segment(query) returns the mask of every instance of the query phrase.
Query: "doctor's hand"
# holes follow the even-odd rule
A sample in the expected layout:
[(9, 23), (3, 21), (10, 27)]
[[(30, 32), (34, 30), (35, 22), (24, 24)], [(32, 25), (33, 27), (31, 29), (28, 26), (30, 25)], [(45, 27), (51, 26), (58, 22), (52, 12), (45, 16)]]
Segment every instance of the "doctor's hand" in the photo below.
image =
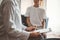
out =
[(40, 37), (40, 33), (36, 32), (31, 32), (30, 35), (30, 37)]
[(32, 27), (28, 27), (24, 30), (31, 32), (29, 31), (33, 31), (37, 28), (35, 27), (33, 27), (31, 26)]

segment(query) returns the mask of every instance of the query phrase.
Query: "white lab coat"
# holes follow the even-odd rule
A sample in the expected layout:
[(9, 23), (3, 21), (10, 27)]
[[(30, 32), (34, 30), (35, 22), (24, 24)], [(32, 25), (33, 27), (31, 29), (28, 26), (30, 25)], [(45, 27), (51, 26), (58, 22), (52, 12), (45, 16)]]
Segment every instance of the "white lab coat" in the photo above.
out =
[(27, 40), (29, 36), (30, 33), (29, 33), (23, 30), (26, 28), (26, 27), (22, 25), (21, 20), (21, 15), (20, 11), (19, 6), (16, 0), (3, 0), (1, 4), (1, 14), (0, 12), (2, 19), (2, 21), (0, 23), (3, 23), (1, 24), (0, 25), (0, 40)]

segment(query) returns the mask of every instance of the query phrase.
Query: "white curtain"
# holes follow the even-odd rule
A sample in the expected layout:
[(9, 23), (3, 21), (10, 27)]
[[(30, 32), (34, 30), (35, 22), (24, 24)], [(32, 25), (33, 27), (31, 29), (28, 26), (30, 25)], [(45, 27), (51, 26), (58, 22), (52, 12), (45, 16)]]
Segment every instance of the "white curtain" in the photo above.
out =
[(32, 1), (34, 0), (21, 0), (21, 14), (23, 14), (24, 15), (26, 11), (27, 7), (31, 6), (33, 3)]
[(60, 31), (60, 0), (47, 0), (47, 15), (49, 18), (49, 20), (48, 27), (53, 29), (52, 30), (52, 31), (57, 32), (59, 32), (60, 33), (59, 29)]

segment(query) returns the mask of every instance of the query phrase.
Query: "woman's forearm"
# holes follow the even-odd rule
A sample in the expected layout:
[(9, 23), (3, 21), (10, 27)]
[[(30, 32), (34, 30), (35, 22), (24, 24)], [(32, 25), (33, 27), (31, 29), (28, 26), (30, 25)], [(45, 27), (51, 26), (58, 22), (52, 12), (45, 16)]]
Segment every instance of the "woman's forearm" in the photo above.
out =
[(28, 26), (32, 26), (30, 22), (30, 18), (28, 16), (27, 18), (27, 22)]

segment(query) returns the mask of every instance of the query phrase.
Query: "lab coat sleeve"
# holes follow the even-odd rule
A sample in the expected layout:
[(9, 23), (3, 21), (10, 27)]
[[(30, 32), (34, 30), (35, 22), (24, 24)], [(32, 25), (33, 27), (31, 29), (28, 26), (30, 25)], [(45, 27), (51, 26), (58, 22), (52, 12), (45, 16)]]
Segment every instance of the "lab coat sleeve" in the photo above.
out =
[[(22, 29), (19, 30), (17, 30), (14, 28), (14, 29), (12, 29), (10, 24), (9, 18), (10, 18), (10, 15), (14, 9), (12, 7), (11, 3), (8, 3), (8, 2), (4, 5), (4, 7), (3, 7), (3, 24), (5, 29), (5, 32), (10, 35), (9, 36), (11, 36), (11, 37), (17, 37), (20, 38), (21, 40), (27, 40), (29, 36), (31, 34), (27, 32), (24, 31), (22, 31)], [(12, 10), (13, 9), (13, 10)], [(12, 11), (11, 10), (12, 10)]]

